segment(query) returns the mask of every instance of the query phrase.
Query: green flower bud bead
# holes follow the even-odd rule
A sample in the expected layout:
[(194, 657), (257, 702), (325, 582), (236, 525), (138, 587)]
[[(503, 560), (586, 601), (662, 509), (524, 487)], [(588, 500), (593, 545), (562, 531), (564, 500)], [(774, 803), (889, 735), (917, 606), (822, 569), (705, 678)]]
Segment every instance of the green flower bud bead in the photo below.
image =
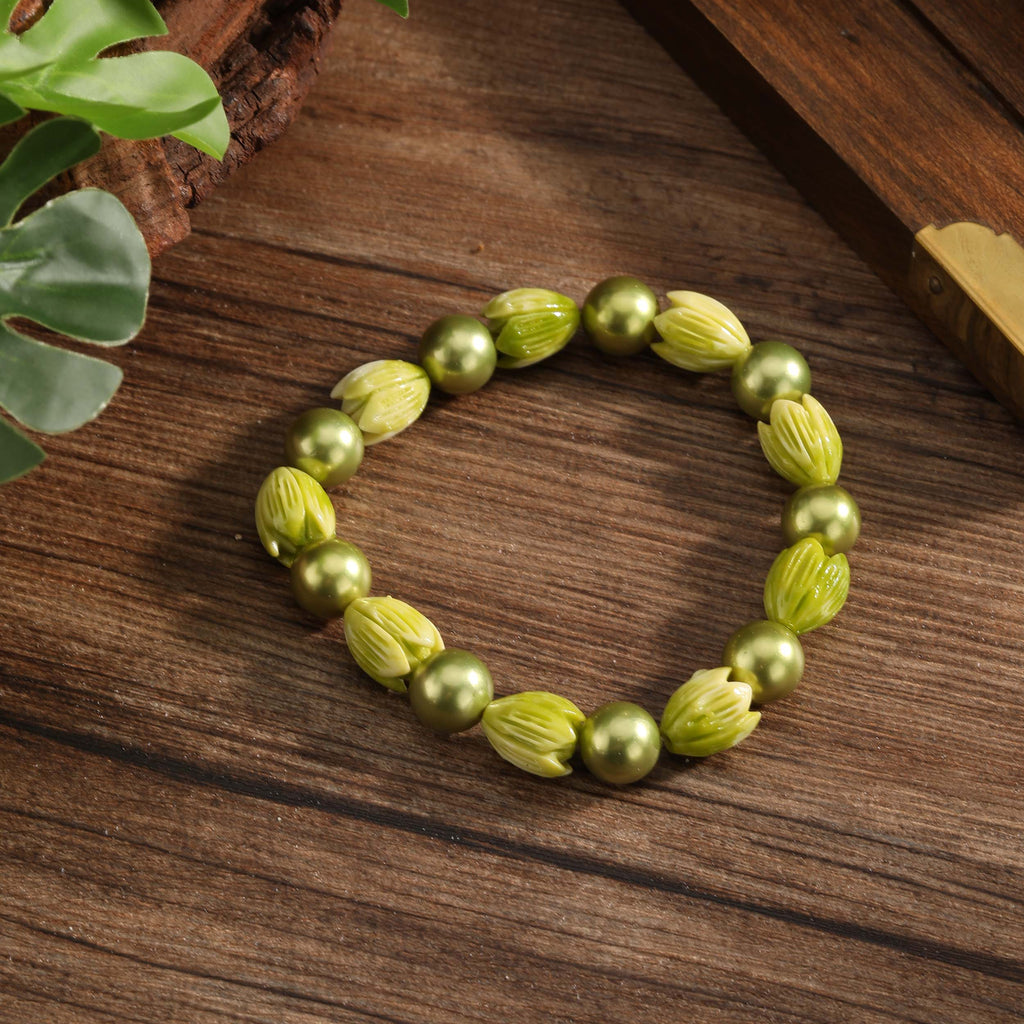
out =
[(422, 662), (445, 648), (438, 631), (431, 621), (407, 604), (389, 596), (385, 597), (361, 597), (353, 600), (344, 611), (344, 623), (346, 642), (355, 661), (366, 674), (389, 689), (406, 693), (408, 678)]
[(326, 488), (337, 486), (352, 477), (360, 466), (365, 451), (362, 432), (351, 418), (341, 411), (330, 408), (314, 408), (303, 413), (289, 426), (285, 440), (285, 456), (289, 464), (306, 472)]
[(734, 633), (727, 642), (722, 657), (723, 663), (730, 667), (733, 678), (749, 684), (753, 692), (753, 702), (759, 704), (770, 702), (786, 695), (799, 683), (804, 671), (804, 652), (796, 634), (786, 626), (774, 621), (758, 620), (746, 624)]
[(731, 387), (737, 403), (744, 412), (757, 419), (768, 420), (772, 404), (779, 399), (800, 400), (811, 388), (810, 370), (804, 357), (793, 347), (779, 341), (766, 341), (754, 345), (733, 365)]
[(376, 360), (356, 368), (339, 381), (331, 391), (331, 397), (342, 401), (342, 411), (353, 419), (363, 433), (364, 443), (370, 445), (390, 438), (408, 427), (418, 419), (426, 405), (430, 390), (430, 379), (422, 367), (400, 360)]
[(656, 317), (653, 324), (662, 340), (650, 346), (656, 353), (671, 364), (686, 370), (697, 372), (709, 372), (729, 368), (745, 356), (751, 346), (747, 332), (733, 312), (722, 303), (701, 293), (686, 291), (675, 291), (667, 294), (673, 307)]
[(319, 483), (307, 473), (293, 467), (278, 467), (268, 475), (261, 486), (256, 499), (255, 518), (258, 535), (267, 552), (286, 566), (290, 566), (299, 552), (309, 545), (333, 536), (335, 529), (335, 512), (329, 497)]
[(355, 545), (337, 538), (330, 538), (304, 548), (291, 565), (291, 587), (297, 603), (308, 612), (325, 620), (341, 616), (352, 601), (368, 594), (371, 586), (371, 570), (364, 553)]
[(492, 376), (496, 365), (497, 353), (490, 331), (475, 318), (463, 315), (449, 315), (434, 321), (423, 334), (419, 349), (419, 360), (434, 385), (446, 393), (456, 395), (472, 393), (484, 386)]
[(589, 293), (584, 303), (582, 314), (584, 329), (597, 348), (608, 355), (625, 356), (639, 353), (648, 347), (655, 337), (654, 320), (660, 310), (656, 294), (645, 284), (634, 277), (614, 276), (599, 282)]
[(573, 300), (559, 293), (545, 289), (523, 288), (503, 293), (492, 299), (482, 311), (495, 338), (495, 346), (499, 354), (497, 364), (501, 369), (516, 369), (526, 367), (553, 355), (565, 347), (578, 328), (580, 316), (578, 308)]
[(500, 756), (520, 769), (545, 778), (552, 778), (570, 774), (572, 769), (568, 762), (576, 750), (579, 730), (585, 720), (583, 713), (569, 700), (551, 693), (540, 691), (527, 691), (504, 697), (492, 702), (483, 713), (481, 725), (488, 740)]
[(809, 394), (804, 394), (800, 402), (782, 399), (773, 402), (770, 411), (770, 424), (758, 422), (758, 434), (762, 449), (770, 465), (780, 476), (799, 487), (817, 484), (834, 484), (839, 476), (843, 450), (839, 434), (830, 416), (821, 404)]
[(785, 504), (782, 516), (782, 530), (787, 543), (791, 544), (805, 537), (813, 537), (820, 542), (825, 553), (829, 555), (850, 550), (858, 539), (861, 527), (861, 514), (855, 501), (845, 489), (835, 484), (803, 487), (791, 495)]
[(844, 554), (836, 554), (829, 558), (816, 538), (804, 538), (778, 555), (768, 573), (764, 589), (764, 606), (767, 617), (786, 626), (799, 635), (828, 623), (842, 608), (848, 595), (850, 580), (849, 564)]
[(647, 775), (657, 762), (661, 746), (661, 738), (657, 723), (649, 713), (637, 705), (626, 702), (612, 702), (602, 706), (584, 721), (579, 737), (579, 749), (585, 764), (592, 774), (603, 781), (618, 785), (624, 785), (637, 781)]
[(408, 684), (410, 704), (415, 715), (426, 726), (439, 732), (449, 734), (466, 730), (476, 724), (493, 698), (493, 682), (488, 668), (479, 658), (467, 651), (453, 648), (444, 650), (431, 656), (414, 670)]
[(746, 738), (760, 722), (761, 713), (749, 711), (753, 693), (749, 684), (730, 680), (731, 669), (727, 667), (696, 671), (689, 681), (677, 689), (668, 702), (662, 717), (660, 727), (665, 746), (674, 754), (691, 757), (706, 757), (733, 747)]

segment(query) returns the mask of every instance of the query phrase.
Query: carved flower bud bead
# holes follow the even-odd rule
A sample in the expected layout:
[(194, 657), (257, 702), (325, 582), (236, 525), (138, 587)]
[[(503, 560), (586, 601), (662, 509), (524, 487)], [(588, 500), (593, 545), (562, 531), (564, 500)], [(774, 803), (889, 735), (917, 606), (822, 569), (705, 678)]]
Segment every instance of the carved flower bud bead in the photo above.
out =
[(651, 346), (654, 351), (668, 362), (683, 369), (698, 372), (707, 372), (730, 368), (750, 350), (751, 344), (746, 331), (734, 313), (722, 303), (701, 293), (686, 291), (675, 291), (667, 294), (672, 308), (654, 318), (655, 329), (662, 339)]
[(770, 411), (770, 424), (758, 422), (758, 434), (762, 449), (771, 467), (782, 477), (799, 487), (835, 483), (839, 475), (842, 460), (843, 448), (839, 434), (830, 416), (821, 404), (809, 394), (804, 394), (800, 402), (784, 399), (773, 402)]
[(482, 315), (487, 318), (498, 354), (497, 366), (501, 368), (514, 369), (529, 366), (553, 355), (562, 349), (576, 332), (580, 319), (579, 309), (571, 298), (551, 290), (534, 288), (522, 288), (503, 293), (492, 299), (482, 310)]
[(361, 597), (352, 601), (344, 611), (344, 623), (346, 642), (355, 661), (366, 674), (389, 689), (406, 693), (408, 678), (422, 662), (445, 648), (442, 639), (433, 623), (410, 605), (388, 596), (384, 597)]
[(542, 777), (551, 778), (570, 774), (572, 769), (568, 762), (576, 750), (579, 731), (586, 717), (571, 701), (551, 693), (540, 691), (528, 691), (504, 697), (492, 702), (483, 713), (481, 725), (488, 740), (501, 757), (523, 770)]
[(662, 716), (660, 728), (665, 746), (674, 754), (692, 757), (706, 757), (734, 746), (747, 737), (760, 721), (760, 713), (749, 711), (753, 693), (750, 684), (729, 680), (731, 669), (727, 667), (696, 671), (689, 681), (678, 688), (669, 700)]
[(402, 360), (376, 360), (357, 367), (340, 380), (331, 391), (331, 397), (342, 401), (342, 412), (352, 418), (362, 431), (365, 445), (370, 445), (387, 439), (407, 428), (418, 419), (426, 405), (430, 390), (430, 379), (422, 367)]
[(300, 551), (309, 545), (333, 536), (335, 531), (335, 512), (329, 497), (320, 484), (308, 474), (293, 467), (278, 467), (267, 476), (259, 490), (255, 506), (255, 518), (258, 534), (264, 547), (271, 556), (290, 567)]
[(786, 626), (799, 635), (828, 623), (842, 608), (848, 595), (850, 580), (849, 564), (844, 554), (827, 556), (818, 540), (806, 537), (780, 553), (769, 570), (764, 587), (764, 606), (767, 617)]

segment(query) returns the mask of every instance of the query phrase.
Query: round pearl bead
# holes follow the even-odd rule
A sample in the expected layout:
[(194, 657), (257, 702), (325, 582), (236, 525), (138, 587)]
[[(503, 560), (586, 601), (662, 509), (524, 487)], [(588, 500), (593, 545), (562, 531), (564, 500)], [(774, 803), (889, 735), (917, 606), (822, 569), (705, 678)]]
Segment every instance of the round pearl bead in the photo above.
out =
[(659, 311), (657, 296), (647, 285), (635, 278), (627, 276), (616, 276), (601, 281), (588, 294), (582, 310), (582, 320), (585, 330), (598, 349), (608, 355), (623, 356), (638, 353), (650, 345), (655, 333), (653, 322)]
[(340, 410), (329, 408), (314, 408), (303, 413), (292, 422), (286, 433), (285, 452), (288, 463), (310, 475), (326, 488), (336, 486), (348, 480), (359, 469), (364, 453), (364, 441), (362, 433), (354, 421)]
[(467, 315), (449, 315), (434, 321), (423, 334), (419, 348), (419, 360), (434, 385), (447, 393), (455, 395), (472, 393), (484, 386), (492, 376), (497, 363), (497, 352), (490, 331), (479, 321)]
[(780, 341), (765, 341), (752, 346), (743, 358), (734, 365), (731, 377), (732, 391), (739, 407), (752, 417), (768, 421), (771, 405), (781, 398), (797, 401), (811, 388), (811, 373), (805, 359), (795, 348)]
[(469, 729), (479, 721), (484, 711), (493, 699), (493, 683), (491, 675), (485, 664), (470, 652), (454, 648), (441, 651), (420, 664), (410, 678), (408, 690), (411, 707), (417, 718), (426, 726), (442, 733), (454, 733)]
[(812, 537), (818, 540), (827, 556), (850, 550), (858, 539), (861, 527), (861, 516), (857, 504), (845, 489), (835, 484), (802, 487), (793, 493), (787, 500), (782, 513), (782, 530), (788, 546), (806, 537)]
[(591, 773), (603, 781), (619, 785), (635, 782), (648, 774), (657, 762), (662, 744), (658, 724), (649, 713), (637, 705), (626, 702), (611, 702), (597, 709), (583, 724), (579, 737), (579, 748), (584, 762)]
[(804, 653), (797, 635), (785, 625), (769, 620), (757, 620), (744, 625), (731, 636), (725, 646), (722, 663), (732, 669), (731, 677), (750, 685), (753, 691), (753, 703), (759, 704), (773, 701), (791, 692), (799, 682), (804, 670)]
[(340, 616), (352, 601), (369, 593), (371, 582), (371, 569), (363, 552), (355, 545), (337, 538), (330, 538), (303, 548), (291, 565), (291, 584), (293, 593), (300, 606), (318, 618), (329, 619)]

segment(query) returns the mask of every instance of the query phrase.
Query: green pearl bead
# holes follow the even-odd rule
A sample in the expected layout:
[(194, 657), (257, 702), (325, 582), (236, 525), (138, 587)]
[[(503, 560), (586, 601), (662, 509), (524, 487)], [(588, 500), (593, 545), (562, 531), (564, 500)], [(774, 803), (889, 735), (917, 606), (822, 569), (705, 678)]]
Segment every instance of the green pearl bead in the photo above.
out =
[(455, 395), (472, 393), (485, 385), (493, 374), (497, 360), (497, 353), (493, 339), (488, 329), (475, 318), (464, 315), (449, 315), (434, 321), (424, 332), (419, 348), (419, 360), (434, 385), (447, 393)]
[(638, 353), (648, 347), (655, 337), (654, 319), (659, 311), (657, 296), (647, 285), (635, 278), (627, 276), (614, 276), (599, 282), (588, 294), (582, 310), (582, 319), (585, 330), (598, 349), (608, 355), (623, 356)]
[(304, 471), (325, 487), (335, 486), (348, 480), (359, 469), (364, 453), (364, 442), (361, 430), (349, 416), (339, 410), (330, 408), (314, 408), (303, 413), (293, 421), (286, 433), (285, 444), (286, 459), (291, 465)]
[(804, 669), (804, 653), (797, 635), (784, 625), (770, 620), (757, 620), (746, 624), (734, 633), (726, 643), (722, 660), (724, 665), (732, 667), (732, 678), (747, 683), (753, 689), (753, 703), (760, 704), (770, 702), (786, 695), (800, 682)]
[(469, 729), (479, 721), (484, 711), (493, 699), (493, 682), (490, 672), (481, 660), (468, 651), (453, 648), (441, 651), (420, 664), (410, 678), (408, 689), (411, 707), (417, 718), (426, 726), (442, 733), (454, 733)]
[(579, 737), (579, 749), (585, 764), (592, 774), (603, 781), (618, 785), (630, 784), (646, 776), (657, 763), (661, 747), (661, 739), (658, 724), (649, 713), (637, 705), (626, 702), (611, 702), (597, 709), (583, 724)]
[(732, 391), (740, 408), (754, 418), (768, 421), (771, 407), (774, 401), (783, 398), (797, 401), (811, 389), (811, 374), (806, 360), (795, 348), (782, 342), (766, 341), (752, 346), (745, 356), (734, 365), (731, 378)]
[(786, 502), (782, 514), (782, 530), (787, 544), (791, 545), (806, 537), (812, 537), (818, 540), (827, 556), (850, 550), (858, 539), (861, 527), (861, 515), (856, 502), (844, 488), (834, 484), (806, 486), (795, 491)]
[(371, 568), (362, 550), (355, 545), (337, 538), (331, 538), (304, 548), (291, 565), (291, 583), (293, 595), (300, 606), (317, 617), (327, 619), (341, 616), (352, 601), (369, 593), (371, 582)]

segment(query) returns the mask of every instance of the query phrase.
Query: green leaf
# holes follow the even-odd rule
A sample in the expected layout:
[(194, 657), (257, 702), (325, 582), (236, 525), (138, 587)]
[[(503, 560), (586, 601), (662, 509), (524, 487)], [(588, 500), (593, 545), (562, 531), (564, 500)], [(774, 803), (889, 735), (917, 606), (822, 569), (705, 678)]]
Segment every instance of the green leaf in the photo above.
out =
[(142, 52), (119, 57), (97, 58), (97, 54), (114, 44), (167, 31), (162, 20), (148, 0), (56, 0), (42, 18), (21, 36), (0, 32), (0, 90), (9, 105), (73, 115), (92, 121), (98, 128), (123, 138), (138, 139), (173, 134), (215, 157), (222, 158), (230, 139), (228, 124), (216, 88), (202, 67), (181, 54), (159, 51)]
[(54, 0), (47, 14), (18, 37), (22, 46), (42, 54), (59, 55), (62, 64), (87, 61), (109, 47), (142, 37), (166, 35), (166, 25), (149, 0)]
[(101, 143), (99, 135), (91, 125), (79, 120), (67, 118), (56, 118), (41, 124), (26, 134), (17, 144), (0, 167), (0, 225), (6, 226), (22, 204), (29, 196), (57, 175), (97, 152)]
[(135, 335), (144, 323), (151, 264), (143, 240), (130, 215), (114, 196), (98, 190), (82, 190), (59, 197), (16, 224), (0, 231), (0, 318), (18, 315), (70, 336), (99, 344), (123, 344)]
[(45, 456), (43, 450), (29, 439), (12, 425), (0, 418), (0, 483), (6, 483), (23, 475), (41, 463)]
[(20, 0), (0, 0), (0, 23), (5, 30), (8, 28), (12, 14), (17, 5)]
[(96, 416), (108, 403), (120, 384), (123, 375), (120, 367), (21, 335), (0, 324), (0, 405), (20, 421), (32, 429), (50, 433), (59, 433), (75, 429)]
[(0, 94), (0, 126), (8, 124), (19, 119), (25, 114), (25, 110), (4, 95)]
[(396, 12), (404, 18), (409, 17), (409, 5), (408, 0), (379, 0), (384, 4)]

